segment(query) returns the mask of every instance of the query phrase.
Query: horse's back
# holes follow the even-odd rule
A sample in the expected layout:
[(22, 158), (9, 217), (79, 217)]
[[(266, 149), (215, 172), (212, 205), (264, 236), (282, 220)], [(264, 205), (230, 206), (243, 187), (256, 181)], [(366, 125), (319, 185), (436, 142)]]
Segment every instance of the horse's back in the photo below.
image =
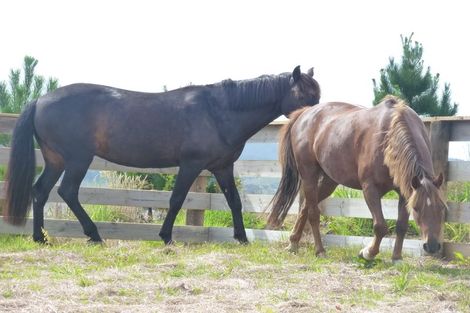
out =
[(390, 108), (382, 106), (370, 108), (363, 107), (341, 102), (331, 102), (318, 105), (305, 111), (297, 121), (292, 132), (297, 139), (292, 141), (297, 143), (297, 154), (303, 154), (305, 158), (309, 158), (308, 162), (316, 164), (331, 178), (338, 183), (354, 188), (361, 188), (361, 177), (374, 166), (381, 175), (387, 170), (383, 166), (383, 156), (380, 152), (386, 128), (389, 123)]
[[(204, 114), (195, 114), (203, 105), (196, 105), (198, 88), (190, 88), (180, 91), (161, 93), (147, 93), (130, 91), (111, 87), (89, 84), (75, 84), (60, 88), (38, 100), (35, 119), (35, 130), (40, 142), (45, 142), (66, 157), (75, 157), (97, 155), (110, 161), (129, 166), (153, 167), (157, 164), (162, 167), (177, 165), (181, 147), (188, 134), (187, 128), (191, 122), (189, 115), (194, 115), (202, 119)], [(192, 110), (187, 109), (192, 105)]]

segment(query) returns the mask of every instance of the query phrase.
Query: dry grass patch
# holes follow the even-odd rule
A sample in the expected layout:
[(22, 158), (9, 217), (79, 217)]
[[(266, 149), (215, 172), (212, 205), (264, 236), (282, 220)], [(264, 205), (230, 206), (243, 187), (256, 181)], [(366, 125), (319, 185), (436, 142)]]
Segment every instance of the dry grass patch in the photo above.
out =
[(325, 258), (317, 258), (310, 247), (303, 248), (297, 256), (284, 251), (285, 243), (273, 244), (253, 243), (247, 246), (232, 244), (205, 244), (183, 245), (167, 248), (156, 242), (139, 242), (109, 241), (103, 246), (89, 246), (82, 240), (54, 239), (55, 246), (36, 245), (27, 237), (12, 237), (0, 236), (0, 312), (33, 312), (40, 308), (42, 312), (267, 312), (463, 312), (470, 306), (470, 268), (464, 259), (459, 263), (450, 263), (424, 258), (406, 258), (403, 265), (395, 266), (390, 262), (379, 260), (371, 265), (360, 261), (356, 256), (358, 249), (345, 249), (329, 248), (329, 255)]

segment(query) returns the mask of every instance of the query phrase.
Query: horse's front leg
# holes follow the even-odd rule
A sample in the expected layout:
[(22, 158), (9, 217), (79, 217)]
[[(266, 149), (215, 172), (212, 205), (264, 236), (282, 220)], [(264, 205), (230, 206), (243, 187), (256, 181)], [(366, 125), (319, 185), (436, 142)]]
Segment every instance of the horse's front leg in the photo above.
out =
[(235, 181), (233, 173), (233, 162), (231, 165), (225, 168), (220, 170), (214, 171), (214, 174), (231, 210), (234, 227), (234, 238), (240, 242), (244, 244), (248, 242), (243, 222), (242, 211), (242, 205), (238, 191), (236, 187)]
[(404, 197), (400, 194), (398, 208), (398, 216), (396, 226), (396, 238), (393, 251), (392, 258), (394, 262), (398, 261), (402, 259), (402, 251), (403, 243), (408, 227), (409, 216), (410, 214), (406, 207), (406, 201)]
[(203, 169), (201, 165), (194, 162), (185, 162), (180, 165), (179, 171), (176, 179), (174, 188), (171, 195), (169, 209), (163, 224), (159, 233), (159, 235), (167, 246), (172, 243), (172, 231), (175, 220), (177, 215), (180, 210), (192, 184), (199, 175)]
[(388, 232), (388, 228), (385, 221), (382, 210), (381, 203), (381, 198), (383, 194), (380, 193), (375, 186), (364, 184), (363, 189), (365, 200), (369, 208), (372, 215), (373, 220), (374, 238), (369, 246), (364, 248), (360, 251), (359, 256), (367, 260), (373, 260), (379, 252), (380, 246), (381, 241)]

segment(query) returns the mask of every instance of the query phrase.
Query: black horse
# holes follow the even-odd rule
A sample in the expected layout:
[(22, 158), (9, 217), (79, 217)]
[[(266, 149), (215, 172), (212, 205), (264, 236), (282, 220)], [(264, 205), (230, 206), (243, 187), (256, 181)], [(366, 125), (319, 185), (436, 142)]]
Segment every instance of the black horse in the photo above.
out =
[[(202, 170), (206, 169), (213, 173), (223, 192), (231, 210), (234, 226), (234, 238), (241, 242), (247, 242), (241, 211), (242, 206), (234, 181), (233, 166), (248, 139), (255, 133), (282, 114), (286, 115), (304, 105), (314, 105), (319, 102), (320, 90), (318, 83), (313, 79), (313, 69), (307, 74), (302, 74), (298, 65), (293, 72), (238, 81), (227, 80), (211, 85), (186, 87), (162, 93), (144, 93), (91, 84), (75, 84), (60, 88), (29, 104), (20, 116), (13, 132), (10, 160), (7, 175), (5, 221), (15, 225), (24, 225), (31, 202), (33, 202), (33, 239), (43, 243), (44, 207), (51, 190), (63, 172), (65, 172), (58, 192), (76, 216), (92, 242), (102, 242), (96, 226), (78, 201), (79, 186), (92, 160), (95, 155), (121, 165), (143, 168), (158, 168), (179, 166), (179, 171), (171, 198), (169, 210), (159, 234), (166, 244), (171, 243), (173, 224), (191, 185)], [(43, 172), (33, 186), (35, 172), (34, 137), (39, 145), (45, 161)]]

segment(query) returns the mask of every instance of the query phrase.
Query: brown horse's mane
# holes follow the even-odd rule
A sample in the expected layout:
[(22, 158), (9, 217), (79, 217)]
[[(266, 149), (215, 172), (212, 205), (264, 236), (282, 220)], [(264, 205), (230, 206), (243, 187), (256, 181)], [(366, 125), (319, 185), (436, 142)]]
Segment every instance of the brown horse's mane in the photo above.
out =
[(423, 180), (423, 186), (427, 189), (433, 187), (432, 184), (433, 173), (424, 167), (419, 160), (419, 152), (409, 126), (405, 117), (411, 110), (404, 100), (392, 96), (388, 96), (382, 101), (386, 101), (393, 109), (392, 117), (389, 128), (385, 136), (384, 163), (388, 167), (395, 186), (399, 187), (402, 194), (408, 201), (408, 208), (415, 207), (420, 197), (416, 195), (412, 197), (412, 181), (413, 177), (417, 177)]

